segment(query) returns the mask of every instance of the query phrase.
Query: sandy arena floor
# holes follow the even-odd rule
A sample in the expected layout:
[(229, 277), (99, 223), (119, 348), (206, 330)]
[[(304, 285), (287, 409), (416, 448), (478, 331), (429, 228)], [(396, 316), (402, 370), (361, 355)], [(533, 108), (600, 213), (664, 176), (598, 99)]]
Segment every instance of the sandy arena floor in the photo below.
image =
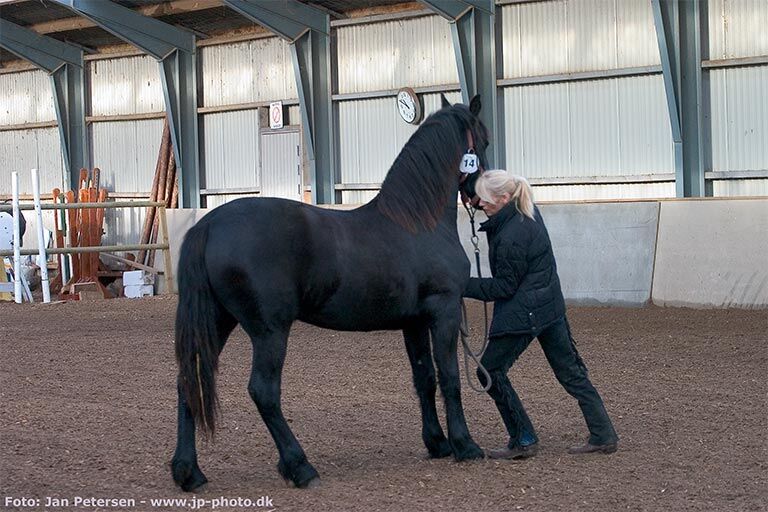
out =
[[(398, 332), (336, 333), (297, 323), (292, 334), (283, 382), (283, 410), (322, 480), (321, 488), (303, 491), (286, 487), (275, 469), (278, 454), (246, 390), (251, 346), (241, 330), (236, 331), (221, 357), (219, 383), (222, 417), (216, 442), (200, 445), (200, 463), (210, 482), (203, 492), (191, 496), (175, 489), (168, 468), (175, 441), (175, 367), (172, 343), (176, 297), (20, 306), (0, 302), (0, 508), (31, 510), (85, 510), (72, 504), (75, 497), (136, 499), (136, 505), (107, 508), (111, 510), (170, 510), (182, 507), (152, 506), (151, 498), (254, 499), (268, 495), (272, 504), (255, 510), (515, 511), (676, 510), (727, 511), (768, 510), (768, 311), (657, 309), (571, 308), (571, 321), (580, 351), (622, 437), (619, 452), (610, 456), (569, 457), (565, 449), (585, 438), (586, 432), (577, 404), (558, 386), (537, 344), (532, 345), (510, 374), (542, 438), (539, 456), (524, 462), (429, 460), (420, 438), (419, 412), (401, 336)], [(506, 441), (501, 421), (491, 401), (463, 385), (463, 398), (471, 433), (482, 447), (499, 447)], [(7, 499), (70, 499), (70, 507), (19, 507)], [(477, 332), (482, 314), (477, 302), (469, 308)]]

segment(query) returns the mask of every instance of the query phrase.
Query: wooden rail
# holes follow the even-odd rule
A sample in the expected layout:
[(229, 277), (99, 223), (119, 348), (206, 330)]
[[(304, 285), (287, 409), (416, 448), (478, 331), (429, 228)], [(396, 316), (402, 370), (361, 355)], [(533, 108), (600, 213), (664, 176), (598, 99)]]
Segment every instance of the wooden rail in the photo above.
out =
[[(40, 209), (47, 210), (90, 209), (103, 208), (107, 209), (145, 207), (157, 207), (160, 218), (160, 226), (163, 236), (163, 243), (102, 246), (90, 246), (68, 247), (46, 249), (46, 254), (66, 254), (103, 253), (143, 250), (162, 250), (164, 254), (165, 269), (164, 273), (168, 293), (173, 293), (174, 289), (171, 257), (166, 215), (166, 207), (164, 202), (142, 201), (116, 201), (113, 202), (42, 204)], [(20, 255), (38, 255), (38, 249), (20, 249)], [(0, 251), (0, 258), (14, 256), (13, 250)], [(34, 210), (34, 205), (30, 204), (19, 205), (19, 210)], [(12, 212), (12, 205), (1, 204), (0, 211)]]

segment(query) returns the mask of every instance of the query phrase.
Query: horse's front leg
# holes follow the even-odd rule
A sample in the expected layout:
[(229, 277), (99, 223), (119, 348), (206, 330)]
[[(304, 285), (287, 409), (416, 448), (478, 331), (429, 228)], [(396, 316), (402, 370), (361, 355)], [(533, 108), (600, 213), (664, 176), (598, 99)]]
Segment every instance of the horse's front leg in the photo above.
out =
[(464, 414), (461, 399), (459, 368), (457, 354), (457, 342), (459, 329), (460, 309), (459, 301), (446, 300), (442, 307), (435, 308), (437, 312), (434, 316), (431, 330), (435, 360), (437, 366), (439, 382), (444, 399), (447, 414), (448, 438), (456, 460), (484, 458), (484, 451), (474, 442), (469, 433)]
[(439, 458), (449, 456), (452, 452), (451, 448), (438, 421), (435, 399), (437, 384), (429, 341), (429, 328), (427, 324), (421, 323), (405, 328), (403, 331), (406, 348), (412, 369), (414, 386), (419, 399), (422, 418), (422, 439), (431, 457)]

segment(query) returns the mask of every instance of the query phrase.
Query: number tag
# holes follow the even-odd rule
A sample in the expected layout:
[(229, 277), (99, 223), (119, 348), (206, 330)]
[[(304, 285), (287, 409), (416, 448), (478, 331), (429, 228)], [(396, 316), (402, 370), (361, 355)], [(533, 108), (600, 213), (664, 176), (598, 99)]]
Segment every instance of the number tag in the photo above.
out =
[(472, 153), (466, 153), (462, 158), (459, 171), (464, 174), (472, 174), (478, 171), (478, 158), (476, 154)]

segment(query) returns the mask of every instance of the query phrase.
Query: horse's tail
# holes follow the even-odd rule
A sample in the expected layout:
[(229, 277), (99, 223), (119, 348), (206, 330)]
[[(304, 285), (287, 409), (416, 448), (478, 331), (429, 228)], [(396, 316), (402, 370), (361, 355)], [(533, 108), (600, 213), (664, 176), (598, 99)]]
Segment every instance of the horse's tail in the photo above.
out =
[(214, 434), (218, 404), (215, 383), (219, 352), (219, 336), (217, 328), (218, 305), (212, 291), (205, 262), (205, 254), (208, 237), (208, 223), (200, 223), (189, 230), (181, 247), (178, 269), (179, 298), (177, 309), (175, 331), (175, 350), (179, 371), (179, 384), (196, 424), (203, 434), (210, 435)]

